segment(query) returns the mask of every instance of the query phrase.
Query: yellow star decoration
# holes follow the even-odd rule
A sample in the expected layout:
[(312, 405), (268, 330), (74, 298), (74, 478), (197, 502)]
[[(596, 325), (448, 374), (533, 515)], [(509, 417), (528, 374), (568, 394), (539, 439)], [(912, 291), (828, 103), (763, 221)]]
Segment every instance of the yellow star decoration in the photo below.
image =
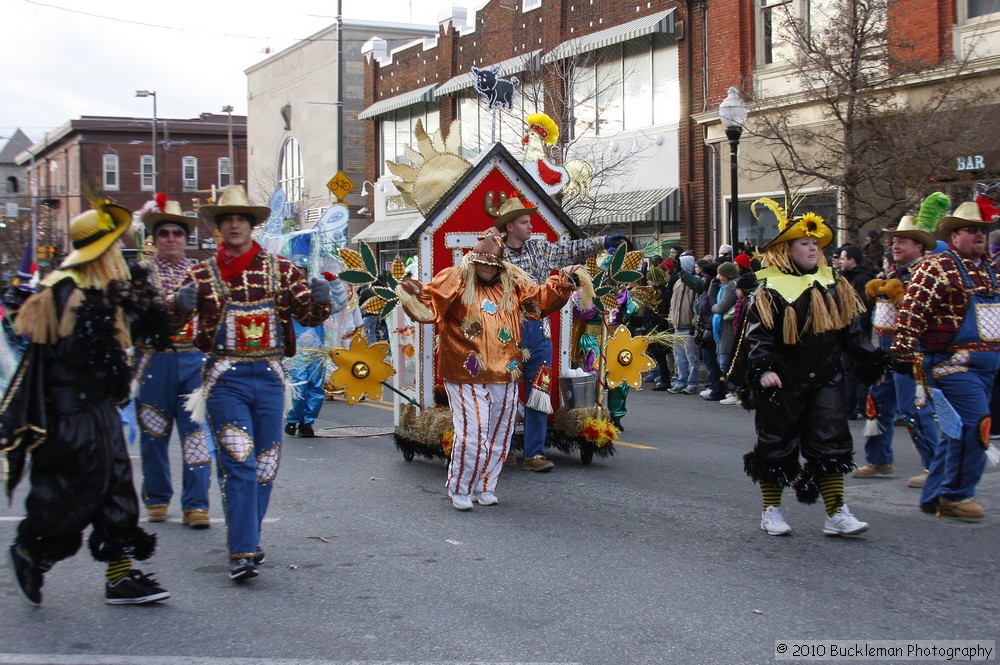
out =
[(607, 385), (613, 389), (624, 382), (636, 389), (640, 388), (642, 380), (642, 373), (652, 368), (655, 364), (646, 353), (649, 341), (647, 337), (642, 336), (634, 338), (625, 326), (619, 325), (607, 342), (606, 351)]
[(350, 348), (336, 348), (329, 352), (336, 367), (329, 380), (330, 384), (339, 389), (344, 389), (347, 402), (352, 406), (365, 396), (375, 400), (381, 400), (383, 391), (382, 382), (395, 375), (395, 369), (384, 360), (389, 351), (388, 342), (381, 341), (369, 346), (363, 335), (354, 335), (351, 339)]

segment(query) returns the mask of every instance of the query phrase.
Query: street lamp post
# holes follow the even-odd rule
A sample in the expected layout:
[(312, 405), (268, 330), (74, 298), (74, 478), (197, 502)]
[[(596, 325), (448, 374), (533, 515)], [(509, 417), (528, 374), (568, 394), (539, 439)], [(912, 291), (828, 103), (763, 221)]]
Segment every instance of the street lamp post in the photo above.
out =
[(152, 140), (152, 156), (153, 160), (152, 167), (152, 186), (154, 193), (157, 192), (157, 181), (158, 171), (157, 148), (157, 95), (156, 91), (138, 90), (134, 93), (136, 97), (153, 97), (153, 103)]
[(731, 193), (730, 216), (730, 243), (734, 249), (734, 257), (739, 245), (738, 180), (737, 158), (739, 142), (748, 114), (748, 109), (735, 86), (731, 86), (726, 97), (719, 106), (719, 113), (730, 147)]
[(228, 117), (228, 144), (229, 166), (230, 172), (229, 176), (230, 180), (227, 186), (235, 183), (235, 167), (233, 145), (232, 120), (233, 105), (227, 105), (222, 107), (221, 111), (227, 113)]

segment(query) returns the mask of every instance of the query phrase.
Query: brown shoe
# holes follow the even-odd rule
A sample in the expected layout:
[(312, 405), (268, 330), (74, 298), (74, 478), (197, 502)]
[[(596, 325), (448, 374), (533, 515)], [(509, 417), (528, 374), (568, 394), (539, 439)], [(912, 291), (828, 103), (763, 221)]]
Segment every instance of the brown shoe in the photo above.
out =
[(207, 510), (195, 509), (183, 511), (183, 524), (187, 525), (194, 529), (204, 529), (209, 527), (211, 523)]
[(147, 508), (147, 520), (152, 523), (161, 522), (165, 522), (167, 519), (167, 505), (149, 505)]
[(854, 470), (851, 477), (858, 478), (869, 478), (878, 475), (891, 475), (894, 471), (894, 464), (874, 465), (870, 463), (866, 463), (865, 465)]
[(526, 470), (537, 472), (547, 472), (555, 467), (554, 463), (542, 455), (538, 455), (524, 459), (521, 466)]
[(912, 488), (922, 488), (928, 476), (929, 472), (926, 468), (921, 474), (912, 477), (908, 479), (907, 483), (907, 487)]
[(940, 498), (937, 513), (938, 518), (944, 516), (965, 519), (980, 519), (985, 516), (985, 512), (982, 506), (973, 498), (968, 498), (953, 502)]

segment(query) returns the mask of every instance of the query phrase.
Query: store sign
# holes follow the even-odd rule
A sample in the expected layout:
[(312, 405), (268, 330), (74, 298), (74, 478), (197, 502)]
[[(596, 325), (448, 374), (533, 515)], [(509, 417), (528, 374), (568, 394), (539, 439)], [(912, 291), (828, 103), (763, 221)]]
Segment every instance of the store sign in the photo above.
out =
[(960, 156), (956, 158), (956, 169), (959, 171), (968, 171), (981, 170), (985, 168), (985, 160), (983, 155), (971, 155), (967, 156)]

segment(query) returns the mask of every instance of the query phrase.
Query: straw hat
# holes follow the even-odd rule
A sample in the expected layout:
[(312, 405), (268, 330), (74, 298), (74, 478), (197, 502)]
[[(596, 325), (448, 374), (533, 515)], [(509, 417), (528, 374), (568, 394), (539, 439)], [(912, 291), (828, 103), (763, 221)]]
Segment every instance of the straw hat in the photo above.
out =
[(195, 218), (183, 215), (180, 203), (174, 200), (164, 202), (163, 208), (159, 208), (159, 202), (156, 203), (154, 209), (143, 213), (141, 219), (149, 235), (155, 235), (159, 226), (167, 224), (174, 224), (182, 227), (189, 236), (194, 231)]
[(242, 185), (232, 185), (222, 190), (216, 205), (202, 205), (199, 210), (200, 217), (205, 220), (214, 224), (220, 215), (237, 214), (247, 216), (251, 221), (251, 226), (266, 221), (271, 214), (270, 208), (266, 206), (255, 206), (251, 204)]
[(95, 260), (105, 253), (131, 224), (132, 212), (118, 205), (106, 201), (99, 204), (97, 209), (92, 209), (78, 215), (71, 220), (69, 231), (72, 249), (60, 265), (60, 269), (66, 269), (88, 263)]
[(950, 241), (950, 236), (952, 232), (962, 227), (976, 224), (985, 226), (989, 226), (995, 223), (991, 220), (983, 220), (979, 206), (976, 202), (963, 202), (950, 214), (942, 218), (938, 223), (936, 232), (939, 238), (946, 241)]
[(524, 215), (529, 215), (537, 212), (537, 207), (533, 206), (526, 206), (519, 197), (512, 197), (504, 201), (499, 208), (499, 215), (494, 223), (494, 227), (501, 232), (506, 232), (506, 224)]
[(883, 232), (890, 237), (902, 237), (909, 238), (922, 245), (925, 251), (933, 249), (936, 245), (936, 239), (929, 231), (918, 228), (915, 223), (915, 217), (911, 215), (906, 215), (901, 218), (899, 223), (895, 229), (883, 229)]
[(800, 238), (817, 238), (819, 248), (823, 248), (830, 244), (833, 238), (832, 230), (825, 223), (822, 217), (809, 211), (800, 217), (790, 220), (783, 226), (779, 217), (779, 232), (777, 236), (765, 244), (762, 250), (766, 250), (780, 243), (790, 242)]

